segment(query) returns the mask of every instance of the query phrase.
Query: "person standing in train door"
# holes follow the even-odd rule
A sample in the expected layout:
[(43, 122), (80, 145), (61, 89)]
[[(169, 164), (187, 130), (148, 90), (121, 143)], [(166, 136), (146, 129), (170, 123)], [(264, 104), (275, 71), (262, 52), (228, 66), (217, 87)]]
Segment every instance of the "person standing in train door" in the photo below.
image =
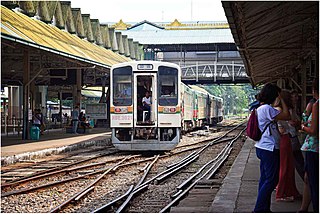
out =
[(142, 102), (143, 106), (143, 110), (147, 111), (147, 115), (145, 119), (146, 121), (150, 121), (151, 107), (151, 100), (150, 93), (151, 92), (147, 91), (146, 90), (145, 97), (143, 97)]
[[(277, 125), (274, 121), (283, 120), (290, 120), (290, 114), (288, 108), (281, 97), (280, 93), (281, 89), (277, 86), (268, 82), (262, 89), (258, 95), (257, 98), (261, 105), (261, 106), (257, 108), (258, 119), (259, 129), (264, 130), (266, 126), (269, 126), (263, 134), (260, 140), (256, 142), (255, 146), (256, 148), (256, 154), (260, 162), (260, 177), (259, 181), (258, 194), (255, 206), (253, 212), (271, 212), (270, 208), (271, 206), (271, 196), (273, 191), (277, 185), (279, 177), (280, 156), (279, 147), (280, 136)], [(280, 98), (280, 104), (282, 111), (275, 109), (272, 104), (276, 102)]]

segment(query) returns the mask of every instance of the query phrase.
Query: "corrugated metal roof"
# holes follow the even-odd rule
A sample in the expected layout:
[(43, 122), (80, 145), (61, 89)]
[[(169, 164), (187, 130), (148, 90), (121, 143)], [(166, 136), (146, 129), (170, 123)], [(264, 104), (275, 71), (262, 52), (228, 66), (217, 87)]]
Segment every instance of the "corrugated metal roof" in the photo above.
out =
[[(149, 45), (154, 44), (154, 45), (177, 44), (204, 44), (227, 43), (235, 43), (230, 29), (213, 29), (191, 30), (165, 30), (157, 29), (151, 31), (149, 27), (147, 31), (135, 31), (134, 29), (125, 31), (121, 31), (123, 35), (128, 35), (129, 38), (133, 38), (134, 41), (139, 41), (139, 43)], [(147, 26), (147, 23), (143, 24)]]
[(86, 97), (100, 98), (102, 94), (102, 90), (101, 92), (97, 91), (83, 90), (81, 90), (81, 94)]
[(33, 44), (42, 46), (64, 53), (73, 55), (69, 57), (75, 58), (81, 61), (88, 61), (88, 60), (102, 64), (108, 67), (121, 62), (131, 61), (126, 57), (106, 49), (105, 48), (89, 42), (65, 31), (61, 30), (54, 26), (29, 17), (19, 12), (15, 12), (1, 5), (1, 38), (14, 38), (23, 43), (27, 42)]
[(295, 78), (298, 81), (300, 78), (297, 72), (301, 72), (298, 68), (310, 54), (314, 55), (318, 60), (319, 44), (319, 1), (237, 1), (222, 1), (223, 7), (241, 56), (246, 67), (246, 71), (253, 86), (275, 81), (279, 79)]

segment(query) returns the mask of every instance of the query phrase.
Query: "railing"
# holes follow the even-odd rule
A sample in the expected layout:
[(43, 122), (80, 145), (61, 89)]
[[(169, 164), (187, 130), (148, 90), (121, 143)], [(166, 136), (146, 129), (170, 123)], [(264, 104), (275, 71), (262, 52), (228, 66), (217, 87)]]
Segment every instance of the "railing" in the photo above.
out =
[(204, 80), (210, 80), (214, 82), (221, 81), (221, 80), (226, 81), (234, 82), (235, 84), (238, 80), (239, 81), (243, 82), (245, 80), (249, 81), (248, 77), (246, 73), (245, 68), (243, 64), (237, 63), (232, 62), (231, 64), (218, 63), (208, 64), (199, 64), (197, 61), (195, 65), (194, 65), (182, 67), (182, 80), (192, 80), (196, 82), (200, 82)]
[(9, 118), (9, 116), (3, 116), (5, 117), (1, 117), (1, 133), (3, 133), (7, 135), (10, 133), (16, 134), (17, 132), (18, 136), (19, 136), (22, 131), (23, 123), (23, 118), (17, 118), (15, 117)]

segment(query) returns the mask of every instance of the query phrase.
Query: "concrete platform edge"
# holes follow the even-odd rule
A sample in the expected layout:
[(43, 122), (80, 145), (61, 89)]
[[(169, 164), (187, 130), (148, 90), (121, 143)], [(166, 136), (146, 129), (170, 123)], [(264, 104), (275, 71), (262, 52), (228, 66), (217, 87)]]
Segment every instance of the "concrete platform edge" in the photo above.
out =
[(237, 200), (241, 185), (241, 181), (244, 174), (245, 167), (248, 161), (249, 155), (253, 145), (251, 140), (247, 139), (244, 144), (241, 150), (224, 180), (222, 185), (215, 197), (214, 201), (213, 201), (209, 210), (210, 213), (233, 213), (236, 207)]
[(1, 157), (1, 165), (4, 166), (6, 165), (15, 163), (20, 161), (21, 160), (31, 160), (35, 158), (39, 158), (50, 155), (54, 154), (58, 154), (66, 152), (74, 151), (75, 150), (92, 146), (107, 145), (112, 142), (110, 138), (105, 138), (107, 139), (92, 140), (88, 140), (77, 143), (72, 144), (58, 147), (48, 148), (36, 151), (22, 153), (10, 156), (7, 156)]

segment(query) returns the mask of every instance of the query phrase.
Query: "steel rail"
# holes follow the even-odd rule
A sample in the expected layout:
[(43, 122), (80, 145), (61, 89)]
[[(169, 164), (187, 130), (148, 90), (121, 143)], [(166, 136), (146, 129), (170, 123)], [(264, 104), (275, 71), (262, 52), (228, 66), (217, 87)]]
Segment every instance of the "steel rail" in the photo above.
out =
[[(188, 184), (197, 176), (209, 165), (213, 162), (217, 160), (224, 152), (224, 148), (216, 157), (208, 162), (204, 165), (195, 173), (186, 180), (176, 188), (179, 190), (183, 189), (187, 184)], [(173, 195), (172, 197), (174, 197)]]
[[(201, 145), (194, 147), (185, 149), (180, 151), (170, 153), (173, 155), (179, 154), (182, 153), (189, 151), (195, 150), (201, 148), (205, 147), (203, 146), (205, 145)], [(234, 139), (232, 138), (234, 137), (229, 137), (231, 138), (222, 139), (218, 140), (220, 139), (216, 140), (218, 141), (214, 140), (216, 145), (217, 144), (227, 141)], [(204, 143), (209, 141), (205, 140), (198, 143)], [(212, 142), (211, 140), (210, 142)]]
[[(125, 201), (117, 211), (117, 212), (121, 212), (127, 205), (130, 201), (134, 194), (135, 194), (146, 189), (148, 186), (148, 185), (152, 180), (152, 179), (143, 183), (142, 183), (144, 180), (146, 176), (152, 165), (150, 164), (149, 166), (149, 164), (145, 167), (146, 171), (144, 175), (133, 190), (129, 191), (124, 195), (123, 195), (109, 203), (105, 205), (100, 209), (100, 208), (94, 211), (95, 212), (101, 212), (101, 210), (106, 210), (104, 209), (108, 208), (119, 201), (126, 197), (127, 197), (126, 201)], [(130, 164), (118, 164), (117, 166), (113, 167), (112, 171), (113, 170), (121, 165), (121, 166), (125, 166), (130, 165)], [(168, 170), (161, 173), (154, 177), (155, 178), (165, 174)], [(144, 162), (147, 160), (144, 160), (140, 161), (136, 161), (132, 163), (131, 164), (132, 164)], [(234, 129), (232, 129), (224, 135), (222, 136), (225, 136), (233, 130)], [(222, 138), (221, 136), (216, 142), (220, 141), (221, 143), (221, 137)], [(164, 156), (160, 156), (161, 157), (167, 156), (169, 155), (162, 155)], [(234, 128), (235, 130), (238, 126)], [(222, 141), (226, 141), (224, 140), (222, 140)], [(211, 143), (210, 143), (211, 145), (213, 144)], [(159, 158), (159, 156), (158, 157), (156, 158)]]
[[(102, 213), (106, 211), (113, 205), (120, 201), (126, 197), (127, 197), (124, 203), (118, 208), (117, 212), (121, 212), (127, 205), (130, 201), (134, 194), (135, 194), (143, 190), (149, 186), (147, 185), (141, 185), (141, 184), (145, 179), (151, 168), (158, 159), (159, 159), (160, 155), (155, 156), (157, 157), (152, 157), (152, 159), (155, 159), (152, 162), (147, 164), (145, 168), (144, 166), (144, 174), (140, 179), (134, 188), (132, 184), (126, 193), (122, 195), (105, 205), (104, 205), (92, 212), (95, 213)], [(150, 160), (150, 158), (147, 159)]]
[(59, 171), (53, 172), (56, 170), (61, 170), (71, 166), (85, 162), (97, 158), (114, 153), (116, 152), (111, 152), (113, 153), (107, 153), (99, 155), (82, 160), (77, 161), (73, 163), (68, 164), (61, 166), (56, 167), (51, 169), (46, 170), (27, 176), (17, 179), (11, 182), (2, 184), (1, 187), (2, 188), (26, 182), (32, 180), (40, 178), (45, 177), (48, 175), (52, 175), (57, 173), (61, 173)]
[(30, 192), (36, 190), (48, 187), (53, 186), (64, 183), (72, 181), (77, 180), (90, 176), (97, 174), (102, 173), (106, 171), (106, 169), (102, 169), (83, 175), (81, 175), (76, 177), (70, 178), (63, 180), (50, 183), (45, 184), (38, 186), (29, 188), (25, 188), (8, 192), (2, 193), (1, 192), (1, 197), (6, 197), (12, 195), (13, 195)]
[[(180, 194), (176, 194), (174, 195), (175, 197), (168, 205), (163, 208), (160, 212), (161, 213), (167, 212), (170, 208), (184, 197), (196, 184), (208, 174), (211, 170), (209, 170), (201, 176), (192, 183), (183, 191), (179, 190)], [(231, 144), (231, 142), (225, 147), (223, 148), (229, 150), (228, 152), (225, 152), (229, 155), (231, 150), (230, 145), (231, 145), (241, 136), (245, 129), (245, 127), (235, 138), (232, 142)], [(222, 157), (222, 159), (226, 160), (227, 157), (220, 156)], [(216, 172), (219, 168), (217, 166), (214, 171)], [(241, 124), (240, 125), (236, 127), (236, 128), (240, 126)], [(222, 165), (220, 164), (219, 164), (220, 166)]]
[[(117, 213), (119, 213), (123, 211), (129, 203), (134, 195), (141, 191), (145, 189), (140, 187), (148, 187), (148, 185), (145, 185), (141, 186), (141, 185), (150, 171), (155, 162), (158, 160), (159, 156), (158, 154), (154, 159), (154, 161), (150, 163), (144, 172), (144, 174), (136, 185), (132, 193), (130, 193), (130, 194), (124, 203), (120, 206), (116, 212)], [(140, 191), (137, 191), (138, 190)]]
[(127, 191), (126, 193), (115, 199), (107, 204), (106, 204), (99, 208), (93, 211), (93, 213), (105, 213), (111, 206), (115, 204), (119, 201), (126, 197), (127, 196), (131, 193), (134, 187), (132, 184)]
[(150, 160), (154, 159), (154, 157), (149, 157), (151, 158), (148, 158), (141, 160), (134, 161), (129, 163), (125, 163), (120, 165), (116, 167), (115, 167), (114, 171), (115, 170), (120, 167), (127, 166), (140, 163), (146, 162)]
[[(229, 156), (231, 152), (232, 148), (230, 147), (225, 150), (225, 154), (221, 157), (222, 158), (218, 160), (217, 163), (216, 163), (207, 171), (208, 173), (211, 172), (207, 177), (206, 179), (208, 180), (209, 179), (212, 177), (226, 160)], [(207, 174), (206, 172), (205, 174)]]
[(202, 176), (199, 178), (195, 180), (197, 181), (195, 181), (189, 185), (186, 189), (182, 191), (182, 189), (179, 190), (177, 194), (174, 195), (175, 198), (166, 206), (161, 210), (160, 211), (159, 213), (163, 213), (169, 210), (170, 210), (170, 208), (178, 202), (197, 184), (198, 180), (199, 181), (204, 177)]
[(116, 164), (112, 167), (107, 170), (95, 180), (88, 185), (88, 186), (81, 190), (70, 198), (68, 199), (64, 202), (51, 210), (50, 209), (50, 213), (56, 212), (60, 210), (65, 206), (71, 202), (76, 198), (82, 194), (97, 183), (98, 182), (107, 174), (112, 171), (112, 169), (122, 163), (128, 159), (132, 158), (130, 157), (126, 157), (118, 163)]
[(182, 169), (188, 165), (192, 163), (199, 158), (199, 154), (196, 154), (192, 159), (188, 160), (179, 166), (173, 168), (172, 167), (170, 171), (161, 176), (156, 178), (154, 182), (154, 184), (158, 184), (175, 173)]
[(196, 152), (197, 151), (194, 151), (187, 156), (177, 162), (174, 163), (167, 166), (167, 169), (171, 168), (179, 164), (189, 158), (191, 157), (189, 156), (193, 156)]
[[(38, 186), (29, 188), (25, 188), (8, 192), (1, 193), (1, 197), (4, 197), (17, 194), (25, 193), (40, 189), (68, 182), (81, 179), (86, 177), (101, 173), (109, 169), (102, 169), (92, 172), (82, 175), (80, 175), (76, 177), (68, 178), (67, 179), (54, 182), (45, 184)], [(124, 159), (122, 158), (119, 158), (115, 159), (100, 163), (85, 165), (86, 166), (81, 166), (78, 168), (76, 169), (87, 168), (93, 166), (99, 165), (103, 165), (110, 162), (118, 161)], [(73, 169), (69, 169), (61, 171), (57, 171), (57, 173), (51, 173), (45, 174), (47, 175), (51, 175), (64, 172), (68, 172), (74, 170), (74, 167)], [(133, 158), (141, 155), (134, 155), (136, 156), (132, 156), (132, 158)], [(42, 175), (41, 176), (41, 177), (45, 177), (45, 175)], [(33, 180), (35, 179), (30, 179)]]
[(180, 149), (181, 148), (190, 146), (199, 144), (200, 143), (208, 142), (209, 141), (215, 140), (219, 137), (214, 137), (209, 139), (208, 139), (198, 142), (190, 144), (183, 145), (179, 146), (177, 146), (173, 149)]
[[(221, 136), (215, 139), (214, 141), (210, 142), (204, 146), (200, 146), (200, 149), (201, 147), (206, 148), (201, 150), (197, 152), (199, 154), (205, 150), (207, 147), (213, 145), (215, 143), (219, 143), (224, 141), (225, 140), (220, 140), (224, 137), (231, 132), (236, 129), (240, 126), (244, 124), (245, 123), (242, 123), (240, 124), (227, 132)], [(171, 168), (166, 170), (165, 170), (162, 172), (156, 175), (145, 182), (144, 181), (144, 185), (147, 184), (151, 183), (152, 182), (158, 178), (159, 177), (163, 175), (168, 173), (169, 172), (175, 168)]]
[[(99, 208), (93, 212), (95, 213), (98, 212), (102, 212), (105, 210), (106, 210), (116, 203), (121, 200), (128, 195), (128, 191), (127, 193), (117, 198), (100, 208)], [(148, 184), (158, 177), (166, 173), (171, 170), (166, 170), (168, 171), (164, 171), (153, 178), (155, 179), (150, 179), (150, 180), (144, 183), (139, 185), (139, 188), (136, 186), (137, 189), (141, 188), (141, 190), (143, 190), (148, 187)], [(136, 190), (132, 190), (133, 192), (132, 196), (128, 196), (129, 200), (125, 200), (127, 201), (124, 203), (129, 203), (129, 202), (134, 194), (140, 191)], [(135, 163), (140, 163), (154, 158), (146, 158), (148, 159), (132, 162)], [(116, 167), (131, 165), (133, 163), (125, 163), (127, 164), (122, 164)], [(220, 143), (231, 139), (223, 139), (225, 140), (216, 141)], [(159, 156), (159, 158), (162, 158), (168, 156), (170, 155), (161, 155), (163, 156)], [(144, 168), (145, 169), (151, 167), (147, 164)], [(118, 212), (120, 212), (124, 209), (119, 207)], [(172, 154), (174, 155), (182, 152), (180, 152), (179, 150), (179, 152)], [(186, 150), (182, 151), (184, 152), (189, 151), (190, 149)], [(191, 155), (188, 155), (188, 156), (184, 158), (187, 158)], [(205, 140), (206, 143), (209, 140)], [(195, 149), (193, 148), (192, 148), (193, 150)], [(179, 163), (174, 163), (177, 164)], [(201, 145), (200, 147), (202, 147)], [(181, 162), (180, 160), (179, 162)], [(125, 206), (127, 206), (126, 204)]]

